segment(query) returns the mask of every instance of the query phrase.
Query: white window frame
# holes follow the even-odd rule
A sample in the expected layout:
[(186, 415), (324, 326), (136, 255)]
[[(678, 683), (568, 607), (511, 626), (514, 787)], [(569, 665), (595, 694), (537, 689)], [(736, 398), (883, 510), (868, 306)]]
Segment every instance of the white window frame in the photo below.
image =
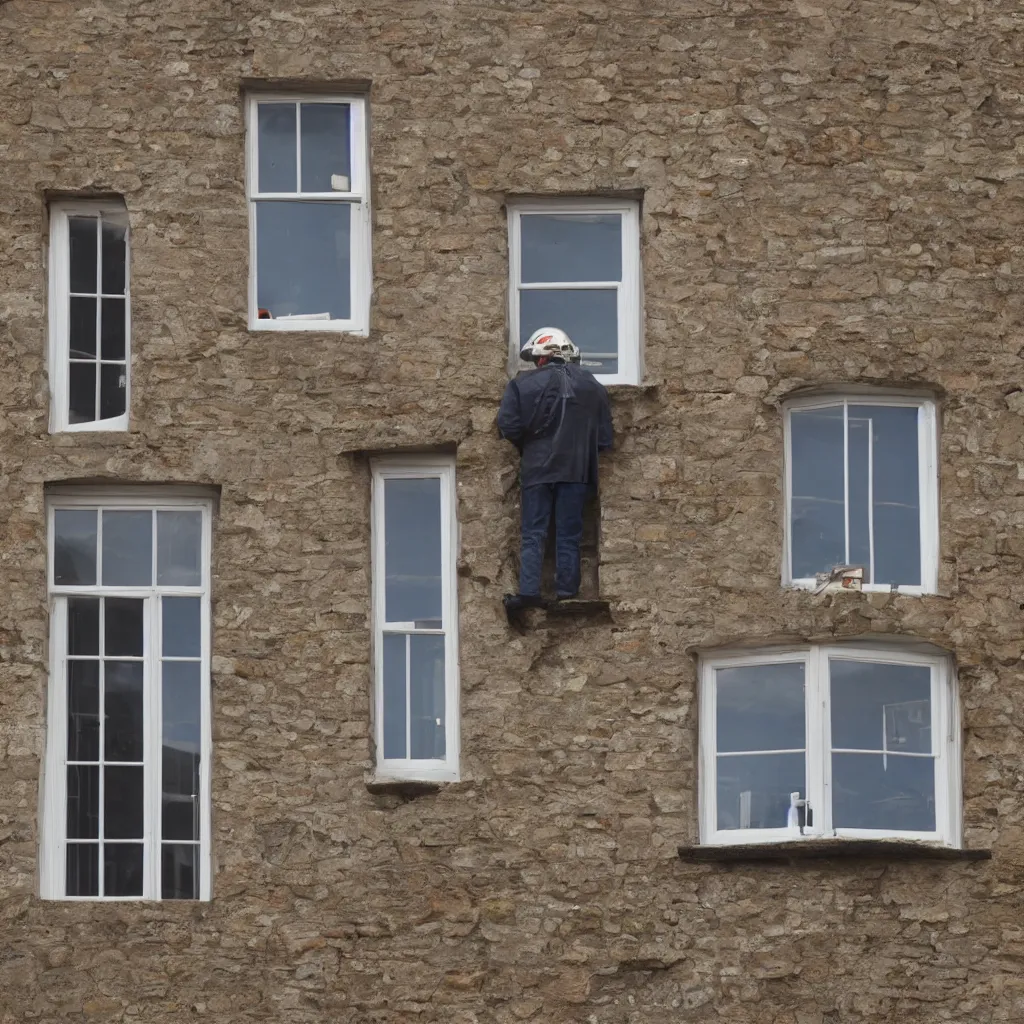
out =
[[(211, 774), (212, 740), (210, 681), (210, 593), (213, 502), (208, 493), (176, 488), (174, 494), (163, 488), (141, 487), (126, 493), (100, 488), (55, 489), (47, 495), (47, 577), (50, 600), (50, 668), (48, 686), (46, 745), (42, 790), (40, 861), (40, 896), (44, 899), (87, 902), (161, 901), (161, 856), (160, 823), (162, 799), (162, 709), (160, 695), (161, 634), (157, 596), (201, 597), (201, 692), (199, 902), (211, 899)], [(139, 896), (66, 896), (66, 818), (67, 682), (66, 674), (67, 604), (67, 597), (146, 598), (144, 625), (144, 686), (143, 690), (144, 758), (143, 894)], [(55, 511), (77, 509), (164, 511), (192, 510), (202, 512), (203, 585), (197, 586), (156, 586), (157, 544), (153, 543), (153, 582), (151, 586), (76, 586), (53, 584)], [(97, 558), (102, 554), (102, 516), (98, 517)]]
[[(372, 532), (374, 706), (374, 734), (376, 750), (375, 778), (382, 780), (452, 781), (459, 780), (460, 748), (458, 609), (456, 558), (458, 546), (454, 457), (378, 457), (371, 460), (372, 490), (371, 512)], [(385, 535), (384, 482), (389, 479), (439, 478), (441, 502), (442, 629), (417, 629), (414, 623), (387, 623), (385, 616)], [(445, 635), (445, 759), (384, 759), (383, 754), (383, 637), (386, 632)]]
[[(902, 839), (958, 848), (962, 845), (961, 816), (961, 760), (959, 706), (955, 676), (949, 657), (926, 645), (895, 646), (858, 643), (778, 648), (704, 655), (700, 660), (699, 814), (702, 845), (741, 845), (799, 841), (803, 839)], [(931, 675), (932, 740), (935, 763), (936, 830), (932, 832), (833, 828), (831, 800), (831, 739), (829, 659), (930, 667)], [(798, 833), (788, 828), (717, 830), (716, 671), (720, 669), (800, 662), (805, 667), (805, 732), (808, 799), (813, 811), (813, 826)]]
[[(286, 92), (279, 93), (257, 91), (246, 95), (246, 185), (249, 225), (248, 328), (255, 331), (293, 331), (346, 332), (365, 337), (369, 332), (370, 301), (372, 290), (372, 258), (368, 139), (367, 100), (365, 96)], [(257, 232), (255, 207), (258, 200), (311, 201), (330, 201), (346, 203), (352, 206), (350, 233), (350, 318), (343, 320), (259, 320), (257, 300)], [(322, 193), (262, 193), (258, 191), (258, 106), (263, 103), (290, 103), (301, 104), (324, 103), (349, 105), (350, 190)], [(297, 148), (301, 136), (297, 121)], [(302, 174), (300, 163), (296, 174)]]
[[(815, 578), (793, 578), (792, 573), (792, 474), (793, 470), (791, 416), (794, 411), (844, 406), (844, 426), (849, 405), (866, 405), (917, 408), (921, 584), (898, 586), (898, 592), (910, 596), (937, 593), (939, 552), (938, 492), (938, 451), (936, 402), (929, 397), (884, 393), (846, 391), (790, 400), (784, 406), (785, 462), (785, 520), (782, 565), (782, 585), (799, 589), (813, 589), (817, 586)], [(890, 592), (893, 588), (888, 584), (865, 583), (861, 589), (868, 592)], [(849, 502), (847, 493), (845, 516), (846, 520), (847, 546), (849, 538)], [(848, 465), (844, 465), (844, 484), (848, 492), (849, 484)], [(844, 449), (848, 444), (848, 432), (845, 432)], [(848, 451), (844, 451), (844, 462), (848, 461)]]
[[(125, 411), (122, 415), (81, 423), (71, 423), (69, 415), (70, 308), (69, 217), (95, 217), (104, 213), (116, 214), (127, 221), (128, 216), (125, 203), (114, 200), (95, 200), (80, 199), (55, 201), (49, 204), (48, 362), (50, 391), (49, 433), (72, 432), (127, 431), (131, 401), (131, 233), (129, 225), (125, 240), (125, 295), (116, 297), (125, 300)], [(100, 338), (97, 330), (97, 363), (100, 358)], [(98, 300), (98, 317), (101, 304)]]
[[(524, 290), (581, 289), (616, 289), (618, 293), (617, 312), (618, 372), (614, 374), (595, 374), (602, 384), (639, 385), (641, 376), (641, 318), (640, 205), (638, 201), (594, 198), (559, 198), (552, 199), (510, 200), (508, 204), (509, 267), (509, 371), (512, 375), (529, 366), (519, 360), (519, 293)], [(524, 214), (584, 214), (589, 213), (617, 213), (622, 217), (622, 281), (521, 283), (521, 221)]]

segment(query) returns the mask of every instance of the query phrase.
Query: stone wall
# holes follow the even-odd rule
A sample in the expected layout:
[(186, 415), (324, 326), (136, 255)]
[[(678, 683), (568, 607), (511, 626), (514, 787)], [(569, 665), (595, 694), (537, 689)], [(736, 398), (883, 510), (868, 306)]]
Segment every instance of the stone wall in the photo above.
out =
[[(1024, 18), (1014, 0), (646, 0), (641, 4), (523, 0), (364, 0), (360, 3), (164, 0), (0, 2), (0, 360), (0, 479), (5, 497), (0, 587), (0, 1020), (347, 1021), (807, 1024), (1024, 1020), (1024, 748), (1015, 697), (1022, 680), (1024, 412), (1021, 372)], [(37, 845), (48, 643), (43, 496), (47, 481), (85, 479), (214, 483), (223, 489), (214, 529), (213, 902), (61, 904), (38, 900)], [(675, 848), (696, 839), (696, 648), (742, 640), (849, 636), (907, 633), (955, 651), (962, 704), (965, 842), (995, 854), (983, 864), (682, 865)], [(619, 445), (603, 465), (600, 581), (612, 619), (510, 632), (499, 603), (515, 569), (515, 461), (493, 426), (506, 371), (506, 195), (642, 191), (646, 385), (613, 395)], [(941, 593), (930, 597), (782, 592), (782, 398), (798, 387), (832, 382), (928, 385), (941, 397)], [(375, 289), (371, 337), (247, 332), (243, 83), (263, 81), (370, 83)], [(463, 782), (417, 798), (370, 793), (369, 472), (365, 452), (458, 444)], [(122, 194), (132, 219), (132, 427), (128, 435), (47, 434), (46, 197), (93, 192)]]

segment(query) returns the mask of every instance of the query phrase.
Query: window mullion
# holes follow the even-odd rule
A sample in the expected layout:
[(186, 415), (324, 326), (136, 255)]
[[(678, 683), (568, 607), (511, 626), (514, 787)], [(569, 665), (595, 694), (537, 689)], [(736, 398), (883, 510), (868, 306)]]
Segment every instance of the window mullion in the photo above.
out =
[[(101, 319), (102, 301), (101, 297), (102, 283), (102, 233), (103, 229), (102, 214), (96, 216), (96, 261), (95, 304), (95, 355), (94, 372), (95, 384), (93, 421), (100, 420), (101, 396), (100, 392), (101, 384)], [(70, 330), (69, 332), (69, 356), (70, 354)]]
[[(159, 886), (161, 798), (161, 767), (162, 711), (160, 661), (160, 631), (159, 626), (160, 600), (155, 591), (146, 599), (147, 610), (144, 619), (144, 643), (143, 680), (144, 720), (149, 726), (144, 732), (144, 867), (143, 897), (153, 899), (160, 898)], [(156, 539), (154, 531), (154, 553), (156, 548)]]
[(298, 194), (302, 192), (301, 139), (301, 102), (297, 101), (295, 105), (296, 109), (296, 183), (295, 192)]
[(823, 647), (812, 648), (811, 671), (814, 681), (815, 705), (815, 739), (816, 751), (815, 778), (816, 782), (814, 800), (816, 833), (820, 835), (831, 835), (833, 831), (832, 822), (831, 722), (830, 712), (831, 702), (828, 649)]
[(104, 849), (105, 745), (106, 716), (105, 697), (105, 622), (106, 602), (101, 596), (99, 601), (98, 674), (98, 710), (99, 714), (97, 759), (98, 763), (98, 868), (97, 895), (100, 899), (105, 896), (104, 858)]
[(405, 633), (405, 691), (406, 713), (406, 758), (412, 761), (411, 740), (411, 634)]
[(874, 481), (873, 450), (873, 418), (869, 416), (867, 420), (868, 466), (867, 492), (868, 512), (869, 575), (869, 582), (875, 584), (875, 556), (874, 533), (874, 506), (873, 485)]
[(843, 405), (843, 453), (844, 489), (844, 564), (849, 564), (850, 560), (849, 542), (850, 528), (849, 462), (849, 403), (844, 400)]

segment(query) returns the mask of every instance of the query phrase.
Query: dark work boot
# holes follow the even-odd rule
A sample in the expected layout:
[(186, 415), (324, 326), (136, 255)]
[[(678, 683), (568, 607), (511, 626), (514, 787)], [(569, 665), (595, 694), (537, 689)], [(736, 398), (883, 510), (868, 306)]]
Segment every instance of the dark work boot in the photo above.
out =
[(503, 598), (503, 604), (506, 612), (515, 612), (526, 608), (539, 607), (543, 606), (543, 599), (538, 595), (526, 595), (517, 593), (515, 594), (506, 594)]

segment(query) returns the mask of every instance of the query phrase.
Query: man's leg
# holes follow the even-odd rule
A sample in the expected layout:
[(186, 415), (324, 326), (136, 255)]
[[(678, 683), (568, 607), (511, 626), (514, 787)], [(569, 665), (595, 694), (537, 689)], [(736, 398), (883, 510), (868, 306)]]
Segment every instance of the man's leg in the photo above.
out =
[(521, 488), (521, 547), (519, 585), (519, 595), (540, 597), (542, 566), (554, 495), (554, 487), (548, 483)]
[(556, 573), (556, 591), (559, 598), (575, 597), (580, 587), (580, 547), (583, 530), (583, 510), (590, 492), (590, 485), (577, 483), (560, 483), (555, 485)]

